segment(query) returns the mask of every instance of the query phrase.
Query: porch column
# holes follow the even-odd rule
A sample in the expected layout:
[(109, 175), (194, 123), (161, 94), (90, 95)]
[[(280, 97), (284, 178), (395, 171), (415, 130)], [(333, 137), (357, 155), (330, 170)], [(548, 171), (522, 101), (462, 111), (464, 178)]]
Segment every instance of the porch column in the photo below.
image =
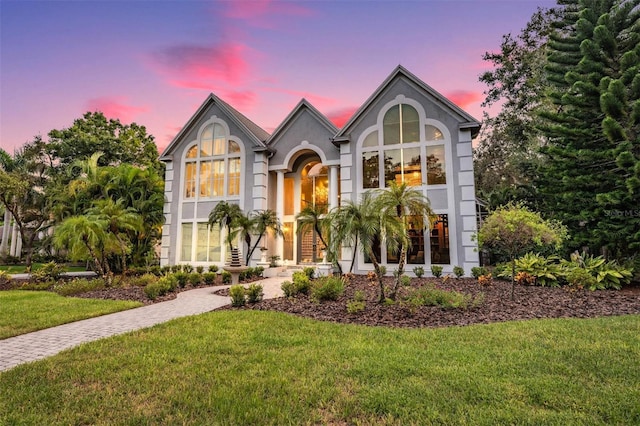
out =
[(338, 166), (329, 166), (330, 173), (329, 180), (330, 187), (329, 190), (329, 210), (334, 209), (332, 208), (338, 207)]
[(18, 227), (17, 222), (14, 221), (12, 229), (11, 243), (10, 250), (10, 255), (15, 257), (19, 257), (20, 253), (17, 249), (18, 247), (19, 230)]
[(0, 256), (8, 252), (8, 248), (9, 236), (10, 229), (12, 216), (8, 209), (5, 209), (4, 216), (4, 223), (3, 228), (2, 239), (0, 245)]
[[(284, 216), (284, 176), (285, 170), (279, 170), (275, 172), (277, 177), (276, 186), (276, 215), (279, 220), (282, 221)], [(282, 236), (277, 236), (276, 243), (276, 253), (283, 261), (284, 244), (284, 240)]]

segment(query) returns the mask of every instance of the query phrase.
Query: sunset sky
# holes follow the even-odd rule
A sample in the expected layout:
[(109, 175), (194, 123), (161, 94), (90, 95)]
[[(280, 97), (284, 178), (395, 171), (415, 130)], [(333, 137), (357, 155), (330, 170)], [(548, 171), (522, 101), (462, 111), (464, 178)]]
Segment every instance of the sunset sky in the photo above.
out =
[(101, 110), (108, 117), (144, 125), (162, 150), (212, 91), (271, 133), (303, 96), (340, 127), (392, 71), (398, 63), (480, 120), (484, 86), (477, 77), (490, 66), (482, 61), (483, 52), (498, 50), (504, 33), (518, 34), (538, 7), (553, 7), (553, 0), (439, 0), (389, 1), (344, 0), (340, 1), (164, 1), (148, 0), (126, 1), (58, 1), (0, 0), (0, 147), (10, 152), (36, 136), (70, 126), (87, 111)]

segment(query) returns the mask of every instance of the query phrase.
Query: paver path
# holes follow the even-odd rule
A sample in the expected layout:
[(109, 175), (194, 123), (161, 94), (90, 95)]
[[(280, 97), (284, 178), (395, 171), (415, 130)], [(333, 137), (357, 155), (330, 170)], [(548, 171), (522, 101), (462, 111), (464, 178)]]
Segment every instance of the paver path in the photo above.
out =
[[(20, 364), (37, 360), (50, 356), (83, 343), (148, 327), (176, 318), (204, 313), (230, 304), (230, 298), (213, 294), (224, 287), (207, 287), (179, 293), (176, 299), (168, 301), (62, 325), (5, 339), (0, 341), (0, 371), (8, 370)], [(259, 282), (264, 288), (264, 298), (282, 297), (281, 283), (288, 278), (275, 277), (264, 279)]]

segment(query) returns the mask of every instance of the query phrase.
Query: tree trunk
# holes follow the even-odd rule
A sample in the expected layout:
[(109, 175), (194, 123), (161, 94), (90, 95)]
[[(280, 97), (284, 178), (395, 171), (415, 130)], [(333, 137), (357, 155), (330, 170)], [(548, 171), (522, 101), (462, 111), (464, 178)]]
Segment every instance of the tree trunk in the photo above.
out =
[(511, 285), (512, 283), (511, 290), (511, 298), (512, 302), (514, 299), (515, 279), (515, 259), (516, 258), (512, 257), (511, 262), (511, 273), (512, 271), (511, 278)]
[(349, 273), (353, 273), (352, 272), (355, 262), (356, 257), (357, 253), (358, 241), (357, 235), (355, 241), (355, 242), (353, 250), (352, 260), (351, 265), (349, 271)]
[(397, 299), (396, 298), (396, 294), (400, 285), (401, 279), (404, 272), (404, 268), (406, 261), (406, 255), (405, 244), (401, 245), (399, 260), (397, 273), (395, 277), (393, 289), (389, 297), (393, 300)]
[(386, 300), (384, 288), (383, 278), (381, 274), (380, 266), (371, 247), (368, 247), (367, 251), (370, 258), (372, 260), (378, 281), (380, 293), (379, 299), (379, 303), (382, 303)]

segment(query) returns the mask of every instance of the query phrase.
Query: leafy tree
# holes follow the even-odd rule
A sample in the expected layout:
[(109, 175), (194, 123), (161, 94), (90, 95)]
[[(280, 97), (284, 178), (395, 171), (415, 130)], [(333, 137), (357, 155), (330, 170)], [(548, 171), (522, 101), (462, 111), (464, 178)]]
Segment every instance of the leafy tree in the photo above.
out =
[(552, 89), (549, 94), (555, 108), (541, 113), (546, 122), (540, 127), (547, 141), (541, 151), (543, 156), (535, 183), (540, 192), (543, 209), (566, 224), (572, 232), (571, 250), (589, 247), (594, 250), (605, 249), (622, 256), (632, 255), (640, 246), (640, 216), (632, 214), (640, 203), (640, 102), (639, 58), (640, 54), (640, 0), (610, 0), (604, 1), (564, 0), (563, 19), (555, 23), (551, 36), (546, 74)]
[(320, 240), (322, 244), (329, 252), (329, 258), (335, 260), (333, 253), (329, 248), (327, 240), (325, 239), (323, 230), (326, 226), (325, 217), (326, 205), (318, 205), (314, 206), (310, 204), (304, 207), (295, 217), (298, 225), (297, 231), (299, 236), (303, 235), (308, 231), (313, 230)]
[[(250, 240), (248, 242), (248, 252), (246, 258), (246, 262), (248, 263), (263, 237), (269, 231), (278, 236), (283, 236), (282, 226), (275, 212), (271, 210), (258, 210), (250, 214), (250, 219), (252, 223), (252, 232), (258, 236), (254, 244), (252, 246)], [(244, 234), (245, 238), (249, 235)]]
[(521, 204), (510, 203), (493, 211), (484, 222), (478, 233), (478, 242), (481, 247), (507, 256), (511, 264), (511, 280), (512, 284), (511, 299), (514, 300), (515, 274), (515, 259), (530, 251), (543, 248), (545, 246), (551, 246), (559, 248), (566, 238), (566, 228), (559, 223), (543, 219), (539, 213), (531, 211)]
[(405, 182), (398, 184), (393, 180), (389, 187), (383, 190), (379, 190), (375, 201), (383, 216), (387, 214), (397, 218), (401, 226), (401, 233), (397, 236), (399, 244), (399, 253), (398, 266), (394, 286), (390, 294), (390, 298), (394, 300), (403, 274), (406, 262), (407, 248), (410, 243), (408, 236), (408, 226), (409, 218), (413, 216), (421, 217), (430, 227), (435, 218), (433, 211), (427, 198), (423, 193), (408, 186)]
[(226, 227), (227, 231), (227, 241), (229, 245), (229, 250), (233, 249), (232, 243), (235, 236), (232, 230), (232, 224), (240, 218), (243, 214), (243, 213), (238, 204), (230, 204), (225, 201), (221, 201), (213, 208), (209, 215), (209, 225), (219, 225), (221, 229)]

